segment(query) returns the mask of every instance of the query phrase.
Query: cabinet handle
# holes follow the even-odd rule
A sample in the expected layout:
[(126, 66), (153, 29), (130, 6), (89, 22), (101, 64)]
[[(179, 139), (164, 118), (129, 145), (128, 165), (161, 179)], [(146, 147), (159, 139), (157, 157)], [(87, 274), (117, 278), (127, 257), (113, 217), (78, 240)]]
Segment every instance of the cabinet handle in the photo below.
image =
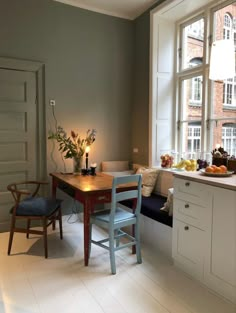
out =
[(189, 208), (189, 204), (185, 204), (185, 208)]
[(186, 182), (185, 185), (186, 187), (190, 186), (190, 182)]
[(189, 226), (185, 226), (184, 229), (184, 230), (188, 231), (186, 230), (189, 230)]

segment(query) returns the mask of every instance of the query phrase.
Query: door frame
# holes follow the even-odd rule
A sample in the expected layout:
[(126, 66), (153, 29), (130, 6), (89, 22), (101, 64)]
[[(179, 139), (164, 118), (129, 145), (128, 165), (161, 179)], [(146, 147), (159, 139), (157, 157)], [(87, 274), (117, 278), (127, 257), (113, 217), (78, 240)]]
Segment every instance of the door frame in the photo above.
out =
[(37, 114), (36, 129), (37, 143), (36, 147), (37, 151), (36, 152), (38, 156), (37, 164), (36, 169), (36, 176), (38, 180), (47, 180), (47, 174), (46, 170), (47, 166), (46, 161), (46, 129), (45, 120), (46, 122), (45, 113), (45, 64), (36, 61), (32, 61), (19, 59), (0, 57), (0, 68), (3, 69), (31, 72), (35, 73), (36, 81), (36, 88)]

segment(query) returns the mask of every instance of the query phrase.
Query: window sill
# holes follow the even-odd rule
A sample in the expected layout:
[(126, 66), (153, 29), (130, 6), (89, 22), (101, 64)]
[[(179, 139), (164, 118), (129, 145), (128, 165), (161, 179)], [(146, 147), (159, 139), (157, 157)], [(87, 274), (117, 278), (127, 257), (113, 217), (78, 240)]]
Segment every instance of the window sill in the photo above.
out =
[(223, 110), (226, 111), (230, 111), (234, 110), (235, 111), (236, 110), (236, 106), (227, 105), (223, 105)]

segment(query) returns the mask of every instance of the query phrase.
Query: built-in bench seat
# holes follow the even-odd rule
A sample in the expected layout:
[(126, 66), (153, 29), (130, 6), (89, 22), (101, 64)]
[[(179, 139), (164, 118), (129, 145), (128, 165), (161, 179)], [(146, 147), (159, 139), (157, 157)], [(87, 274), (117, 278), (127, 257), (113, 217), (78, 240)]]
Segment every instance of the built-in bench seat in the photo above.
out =
[[(150, 197), (142, 197), (141, 214), (154, 220), (158, 222), (166, 225), (172, 227), (173, 220), (172, 216), (169, 216), (169, 213), (166, 211), (160, 209), (164, 207), (165, 202), (167, 201), (167, 197), (162, 196), (152, 193)], [(123, 201), (122, 204), (123, 204), (131, 208), (132, 208), (132, 201)]]
[[(154, 171), (158, 171), (158, 173), (153, 191), (151, 195), (147, 197), (143, 196), (142, 199), (141, 214), (165, 225), (172, 227), (172, 216), (170, 216), (168, 211), (162, 210), (166, 201), (167, 201), (168, 190), (172, 185), (172, 179), (173, 181), (172, 173), (165, 171), (161, 170), (153, 169)], [(110, 175), (115, 176), (127, 175), (133, 172), (137, 172), (135, 171), (142, 166), (135, 164), (133, 166), (133, 170), (130, 171), (128, 161), (103, 161), (102, 164), (102, 171)], [(132, 208), (132, 201), (124, 203), (129, 207)]]
[(161, 223), (169, 226), (172, 227), (172, 224), (173, 220), (172, 216), (169, 216), (168, 212), (160, 209), (164, 207), (164, 205), (167, 200), (167, 198), (159, 195), (153, 194), (152, 193), (150, 197), (142, 197), (142, 200), (141, 213), (146, 216), (152, 219)]

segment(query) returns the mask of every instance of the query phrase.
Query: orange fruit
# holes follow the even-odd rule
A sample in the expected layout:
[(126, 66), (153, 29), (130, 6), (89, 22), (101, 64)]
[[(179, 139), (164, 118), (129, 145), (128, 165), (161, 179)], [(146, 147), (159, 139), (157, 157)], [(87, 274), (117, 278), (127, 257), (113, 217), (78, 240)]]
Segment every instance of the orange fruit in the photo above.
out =
[(218, 166), (214, 165), (211, 165), (210, 167), (212, 168), (213, 172), (215, 172), (215, 168)]
[(206, 167), (205, 172), (212, 173), (214, 172), (214, 170), (211, 166), (207, 166), (209, 167)]
[(216, 167), (214, 170), (214, 173), (223, 173), (222, 169), (220, 167)]
[(220, 165), (220, 167), (223, 173), (227, 173), (227, 167), (224, 165)]

